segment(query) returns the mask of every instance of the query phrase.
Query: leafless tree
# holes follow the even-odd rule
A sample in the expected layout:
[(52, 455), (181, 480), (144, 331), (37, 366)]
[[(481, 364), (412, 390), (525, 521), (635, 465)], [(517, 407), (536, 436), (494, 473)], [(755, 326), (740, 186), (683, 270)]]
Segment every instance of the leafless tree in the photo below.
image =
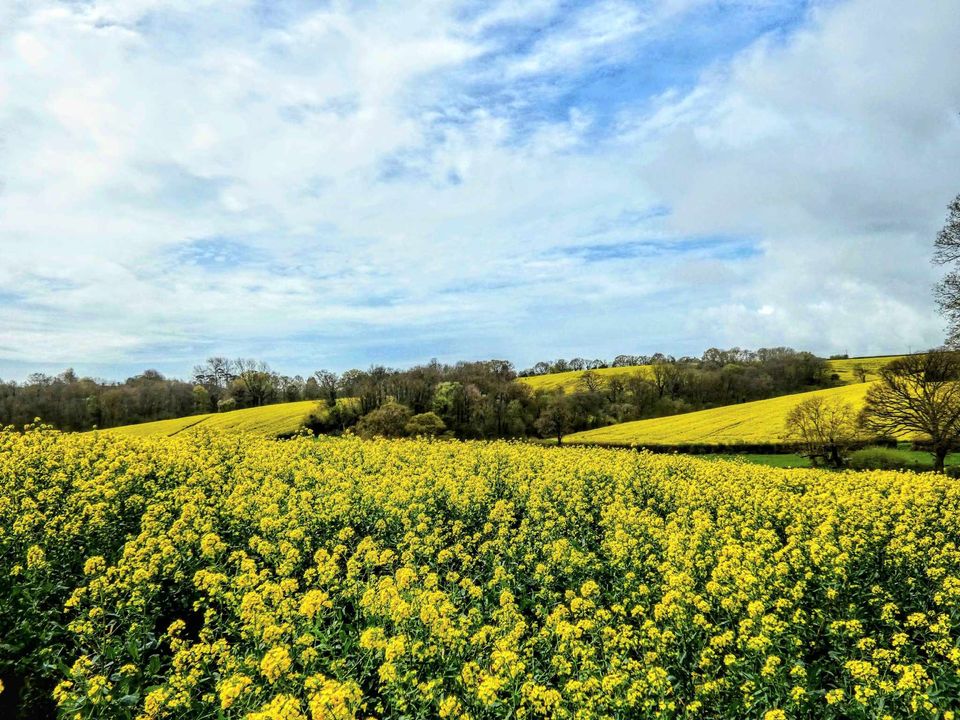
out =
[(947, 344), (954, 348), (960, 347), (960, 269), (958, 265), (960, 261), (960, 194), (948, 205), (948, 214), (946, 222), (935, 240), (935, 251), (933, 260), (937, 264), (951, 266), (950, 270), (936, 288), (935, 296), (941, 311), (948, 321), (948, 335)]
[(814, 396), (800, 403), (789, 412), (785, 420), (787, 438), (797, 439), (803, 446), (802, 453), (813, 460), (823, 459), (834, 467), (842, 467), (848, 450), (858, 437), (857, 415), (850, 404), (827, 400), (821, 396)]
[(923, 354), (908, 355), (889, 364), (880, 370), (878, 381), (868, 389), (864, 408), (861, 414), (861, 422), (865, 428), (878, 434), (893, 436), (904, 433), (916, 433), (929, 438), (936, 472), (943, 472), (945, 457), (960, 437), (960, 351), (933, 350)]
[(266, 403), (276, 388), (276, 377), (265, 362), (251, 359), (238, 359), (233, 363), (237, 373), (237, 377), (250, 399), (250, 404), (254, 406), (260, 406)]
[(578, 390), (585, 392), (600, 392), (604, 386), (604, 378), (599, 374), (591, 370), (586, 370), (580, 377), (577, 384)]
[(851, 370), (853, 374), (858, 380), (861, 383), (865, 383), (870, 372), (862, 363), (857, 363), (852, 366)]
[(682, 387), (684, 371), (682, 365), (672, 360), (663, 360), (652, 363), (652, 379), (660, 398), (664, 397), (665, 393), (669, 392), (670, 396), (675, 398), (679, 393)]
[(314, 373), (314, 377), (319, 387), (321, 396), (328, 406), (334, 406), (337, 400), (339, 379), (336, 373), (326, 370), (319, 370)]
[(235, 376), (234, 363), (227, 358), (219, 356), (209, 357), (202, 365), (194, 366), (193, 379), (196, 384), (209, 388), (213, 387), (223, 389), (227, 388)]

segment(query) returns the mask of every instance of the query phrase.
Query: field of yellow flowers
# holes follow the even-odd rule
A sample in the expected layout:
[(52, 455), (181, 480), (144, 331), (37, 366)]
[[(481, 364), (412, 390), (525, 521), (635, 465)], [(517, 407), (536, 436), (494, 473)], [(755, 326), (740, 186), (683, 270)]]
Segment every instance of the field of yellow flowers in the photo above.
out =
[(741, 443), (771, 444), (783, 440), (787, 415), (802, 402), (815, 398), (821, 398), (827, 401), (850, 405), (857, 410), (863, 407), (867, 391), (872, 383), (860, 383), (718, 407), (692, 412), (620, 423), (571, 434), (565, 437), (565, 442), (578, 443), (626, 445)]
[(282, 442), (242, 434), (136, 438), (104, 433), (68, 435), (41, 428), (24, 434), (0, 432), (0, 661), (5, 717), (19, 704), (23, 717), (338, 720), (344, 718), (951, 718), (960, 704), (960, 487), (936, 475), (778, 470), (759, 466), (596, 449), (546, 448), (520, 444), (296, 438)]

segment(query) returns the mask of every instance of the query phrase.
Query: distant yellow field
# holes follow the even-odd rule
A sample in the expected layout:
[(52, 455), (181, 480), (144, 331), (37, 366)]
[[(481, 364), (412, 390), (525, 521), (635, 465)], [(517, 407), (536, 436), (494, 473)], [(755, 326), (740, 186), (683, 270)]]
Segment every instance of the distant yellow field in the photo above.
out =
[(567, 436), (564, 441), (603, 444), (637, 444), (734, 443), (774, 443), (783, 439), (785, 415), (803, 400), (816, 396), (848, 402), (858, 409), (862, 403), (871, 381), (827, 389), (791, 395), (677, 415), (629, 422), (577, 433)]
[[(562, 388), (564, 392), (572, 392), (577, 389), (580, 379), (586, 371), (570, 371), (536, 376), (522, 377), (518, 380), (535, 390), (554, 391)], [(628, 377), (639, 372), (647, 376), (650, 372), (650, 365), (632, 366), (600, 369), (591, 371), (605, 379), (616, 377)]]
[(864, 367), (868, 372), (867, 381), (876, 379), (879, 370), (885, 365), (903, 356), (901, 355), (860, 358), (853, 358), (827, 361), (830, 371), (839, 375), (841, 381), (848, 384), (860, 382), (853, 372), (853, 368), (858, 365)]
[[(840, 381), (847, 384), (859, 382), (853, 373), (853, 367), (859, 364), (866, 368), (871, 375), (866, 379), (874, 379), (879, 368), (901, 356), (888, 356), (834, 360), (826, 361), (830, 372), (839, 375)], [(535, 391), (540, 390), (551, 392), (561, 389), (565, 392), (572, 392), (576, 390), (581, 377), (586, 371), (569, 371), (537, 376), (522, 377), (518, 379)], [(646, 374), (650, 372), (650, 365), (641, 365), (613, 368), (606, 368), (592, 371), (606, 379), (613, 377), (627, 377), (638, 372)]]
[(303, 424), (312, 411), (322, 405), (317, 400), (285, 403), (212, 414), (197, 415), (187, 417), (112, 428), (106, 431), (137, 437), (158, 436), (171, 436), (198, 428), (203, 428), (221, 432), (247, 432), (265, 436), (277, 436), (296, 432)]

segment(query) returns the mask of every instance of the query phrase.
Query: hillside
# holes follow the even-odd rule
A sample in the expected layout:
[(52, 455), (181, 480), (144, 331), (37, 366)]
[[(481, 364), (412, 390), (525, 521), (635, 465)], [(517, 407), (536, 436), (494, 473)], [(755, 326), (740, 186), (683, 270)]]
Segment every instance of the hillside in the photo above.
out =
[[(785, 413), (808, 394), (803, 393), (680, 415), (630, 422), (569, 435), (571, 441), (604, 444), (656, 443), (773, 442), (779, 438)], [(138, 437), (173, 436), (199, 428), (220, 432), (245, 432), (274, 437), (293, 433), (302, 427), (308, 416), (321, 405), (316, 401), (310, 400), (243, 409), (222, 413), (211, 413), (117, 427), (103, 431)], [(896, 356), (873, 358), (856, 358), (828, 361), (829, 371), (838, 375), (844, 386), (815, 392), (847, 398), (856, 403), (861, 401), (866, 386), (858, 384), (851, 368), (860, 363), (872, 373)], [(584, 370), (520, 378), (522, 382), (537, 390), (574, 392)], [(601, 377), (627, 376), (637, 372), (649, 372), (650, 365), (594, 370)]]
[(604, 368), (590, 371), (572, 371), (520, 377), (518, 381), (527, 385), (535, 391), (540, 390), (551, 392), (561, 389), (565, 392), (572, 392), (576, 390), (581, 377), (587, 372), (592, 372), (606, 379), (614, 377), (628, 377), (638, 372), (647, 375), (650, 371), (650, 365), (638, 365), (632, 366)]
[[(853, 373), (854, 366), (861, 365), (874, 375), (884, 365), (901, 356), (896, 355), (886, 356), (827, 360), (828, 371), (839, 376), (840, 382), (847, 384), (858, 382)], [(572, 392), (576, 390), (580, 379), (586, 371), (570, 371), (566, 372), (522, 377), (518, 379), (535, 391), (540, 390), (550, 392), (561, 389), (565, 392)], [(613, 377), (627, 377), (639, 372), (646, 374), (650, 372), (650, 365), (631, 366), (599, 369), (591, 371), (606, 379)]]
[(828, 360), (827, 364), (830, 372), (837, 374), (843, 384), (853, 384), (858, 383), (859, 379), (855, 377), (853, 370), (858, 364), (868, 371), (868, 379), (875, 378), (880, 369), (887, 364), (902, 357), (902, 355), (892, 355), (890, 356), (882, 356)]
[(118, 427), (103, 431), (137, 437), (160, 436), (172, 436), (198, 428), (202, 428), (223, 432), (244, 432), (273, 437), (294, 433), (303, 425), (310, 413), (323, 404), (315, 400), (310, 400), (242, 409), (221, 413), (198, 415)]
[(870, 382), (820, 390), (671, 416), (623, 423), (568, 435), (564, 442), (622, 445), (708, 443), (773, 443), (780, 440), (784, 431), (784, 420), (787, 413), (803, 400), (816, 396), (848, 402), (857, 407), (861, 405)]

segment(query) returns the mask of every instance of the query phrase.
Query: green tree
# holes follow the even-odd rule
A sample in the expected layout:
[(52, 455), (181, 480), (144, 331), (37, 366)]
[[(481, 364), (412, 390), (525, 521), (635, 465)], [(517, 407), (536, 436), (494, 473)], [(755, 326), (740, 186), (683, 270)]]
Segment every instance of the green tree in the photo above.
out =
[(209, 392), (203, 385), (195, 385), (192, 391), (194, 400), (194, 412), (198, 414), (202, 414), (210, 412), (211, 406), (211, 397)]
[(357, 424), (357, 433), (366, 438), (379, 436), (384, 437), (401, 437), (405, 435), (407, 423), (411, 420), (412, 413), (407, 407), (393, 401), (387, 401), (378, 408), (364, 415)]
[(420, 436), (435, 436), (441, 434), (447, 428), (442, 420), (435, 412), (430, 411), (413, 415), (406, 424), (404, 429), (407, 435), (415, 437)]
[(558, 445), (562, 444), (562, 438), (572, 430), (574, 415), (569, 399), (561, 394), (550, 398), (545, 405), (535, 423), (535, 427), (542, 437), (556, 437)]

